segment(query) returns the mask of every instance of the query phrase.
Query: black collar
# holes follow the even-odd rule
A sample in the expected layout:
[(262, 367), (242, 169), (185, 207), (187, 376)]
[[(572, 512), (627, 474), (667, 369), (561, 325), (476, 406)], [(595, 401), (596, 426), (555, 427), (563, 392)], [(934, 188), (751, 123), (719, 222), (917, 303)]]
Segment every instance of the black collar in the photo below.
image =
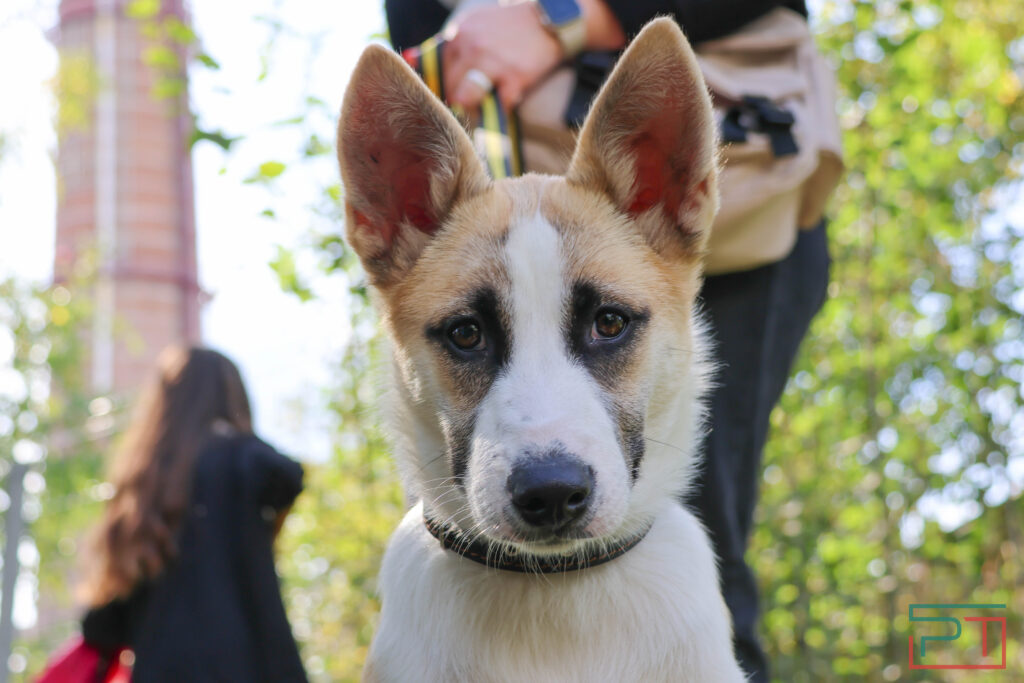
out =
[(577, 553), (571, 555), (547, 557), (525, 556), (501, 551), (489, 540), (479, 538), (471, 540), (460, 530), (450, 527), (424, 516), (425, 527), (440, 543), (442, 547), (470, 560), (491, 568), (524, 573), (538, 573), (545, 574), (570, 572), (600, 565), (610, 561), (624, 554), (636, 546), (647, 534), (649, 527), (642, 532), (625, 540), (613, 548), (594, 548), (581, 555)]

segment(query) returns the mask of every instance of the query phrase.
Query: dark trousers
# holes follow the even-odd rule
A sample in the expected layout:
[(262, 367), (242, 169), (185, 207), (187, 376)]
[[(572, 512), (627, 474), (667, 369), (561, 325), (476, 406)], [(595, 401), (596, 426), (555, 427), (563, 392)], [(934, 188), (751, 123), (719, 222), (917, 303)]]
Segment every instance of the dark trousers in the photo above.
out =
[(811, 321), (824, 302), (828, 280), (829, 262), (824, 222), (813, 230), (801, 232), (793, 251), (782, 261), (748, 271), (707, 277), (700, 296), (714, 337), (714, 353), (719, 365), (709, 405), (710, 427), (703, 453), (703, 465), (687, 502), (707, 526), (719, 561), (721, 589), (733, 619), (735, 652), (742, 667), (752, 675), (751, 681), (768, 681), (768, 663), (755, 635), (759, 613), (756, 580), (744, 557), (752, 522), (771, 410), (780, 398), (799, 347)]

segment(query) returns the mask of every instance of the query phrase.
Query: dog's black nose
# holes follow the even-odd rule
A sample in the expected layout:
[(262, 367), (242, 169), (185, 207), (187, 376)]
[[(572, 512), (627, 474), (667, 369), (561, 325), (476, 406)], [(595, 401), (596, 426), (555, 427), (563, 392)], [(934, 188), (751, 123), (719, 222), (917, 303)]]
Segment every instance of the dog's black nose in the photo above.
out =
[(557, 529), (581, 517), (587, 509), (594, 484), (593, 470), (574, 457), (559, 455), (530, 462), (520, 463), (513, 467), (507, 483), (513, 505), (524, 521), (531, 526)]

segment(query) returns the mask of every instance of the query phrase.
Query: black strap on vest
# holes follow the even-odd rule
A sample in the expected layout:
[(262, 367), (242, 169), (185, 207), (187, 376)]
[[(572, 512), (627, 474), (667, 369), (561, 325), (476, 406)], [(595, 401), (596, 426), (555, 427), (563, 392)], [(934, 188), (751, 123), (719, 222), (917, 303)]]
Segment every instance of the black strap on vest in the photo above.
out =
[(792, 113), (777, 106), (768, 99), (761, 96), (746, 95), (741, 103), (730, 108), (726, 113), (722, 123), (722, 141), (728, 143), (738, 143), (747, 142), (747, 131), (763, 133), (768, 136), (775, 158), (797, 154), (798, 148), (791, 130), (795, 120)]
[(445, 526), (436, 521), (424, 516), (425, 527), (440, 543), (442, 547), (470, 560), (491, 568), (524, 573), (536, 573), (543, 574), (562, 573), (580, 570), (604, 564), (624, 554), (633, 548), (646, 536), (649, 528), (614, 547), (605, 549), (597, 548), (581, 555), (577, 553), (563, 556), (541, 557), (530, 555), (513, 554), (486, 539), (477, 538), (472, 540), (460, 530)]

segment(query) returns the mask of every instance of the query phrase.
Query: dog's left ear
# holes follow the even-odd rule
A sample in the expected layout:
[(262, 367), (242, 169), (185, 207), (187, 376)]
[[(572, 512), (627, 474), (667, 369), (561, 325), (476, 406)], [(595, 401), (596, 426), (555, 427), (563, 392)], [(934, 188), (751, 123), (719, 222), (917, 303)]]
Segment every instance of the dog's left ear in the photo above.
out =
[(716, 138), (710, 98), (692, 49), (678, 26), (667, 17), (650, 22), (631, 43), (599, 94), (585, 122), (567, 176), (569, 182), (604, 191), (621, 210), (631, 215), (653, 248), (666, 255), (690, 258), (700, 255), (718, 206)]

